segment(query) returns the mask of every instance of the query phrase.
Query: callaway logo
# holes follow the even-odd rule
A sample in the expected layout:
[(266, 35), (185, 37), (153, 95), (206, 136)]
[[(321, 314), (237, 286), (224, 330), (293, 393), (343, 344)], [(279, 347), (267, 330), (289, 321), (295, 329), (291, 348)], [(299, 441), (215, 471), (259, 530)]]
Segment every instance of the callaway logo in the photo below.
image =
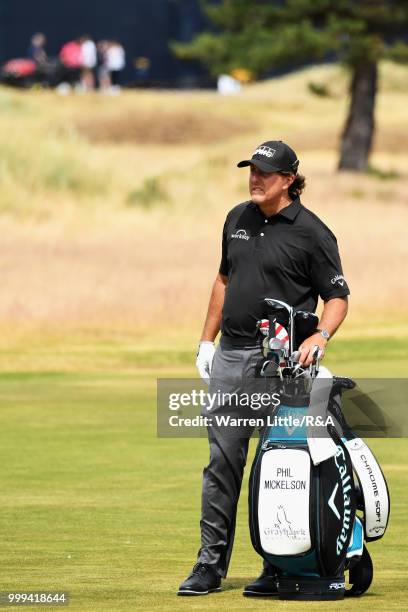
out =
[(245, 229), (240, 229), (236, 231), (236, 233), (231, 235), (232, 238), (236, 238), (240, 239), (249, 240), (250, 237), (247, 234)]
[[(342, 526), (340, 534), (336, 540), (336, 551), (337, 555), (340, 555), (344, 547), (347, 546), (350, 538), (351, 514), (352, 514), (350, 492), (352, 485), (351, 477), (348, 473), (345, 453), (343, 448), (338, 444), (335, 462), (341, 479), (343, 502), (343, 509)], [(340, 519), (339, 512), (334, 504), (334, 500), (337, 490), (336, 486), (329, 500), (329, 505), (338, 518)]]
[[(287, 433), (290, 437), (294, 432), (298, 427), (297, 426), (297, 425), (290, 426), (289, 423), (293, 422), (299, 414), (299, 410), (292, 410), (288, 409), (284, 415), (289, 418), (285, 419), (285, 425), (284, 426)], [(287, 421), (288, 424), (286, 424)]]
[(358, 439), (360, 438), (356, 438), (351, 441), (348, 442), (348, 444), (351, 450), (359, 450), (365, 447), (366, 446), (362, 439)]
[(343, 287), (345, 280), (343, 275), (336, 275), (335, 277), (331, 279), (331, 283), (334, 284), (337, 282), (341, 287), (342, 285)]
[(256, 154), (265, 156), (269, 158), (273, 157), (276, 152), (276, 150), (266, 146), (259, 146), (261, 147), (257, 148), (253, 155), (255, 156)]
[(339, 485), (337, 482), (330, 497), (328, 503), (329, 506), (332, 510), (336, 517), (340, 520), (340, 514), (335, 504), (335, 499)]

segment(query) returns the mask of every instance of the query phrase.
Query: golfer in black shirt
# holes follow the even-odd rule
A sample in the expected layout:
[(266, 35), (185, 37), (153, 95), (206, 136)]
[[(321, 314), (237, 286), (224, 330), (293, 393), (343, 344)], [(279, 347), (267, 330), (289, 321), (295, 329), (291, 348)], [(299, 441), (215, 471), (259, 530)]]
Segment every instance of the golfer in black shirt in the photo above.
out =
[[(317, 345), (323, 357), (326, 344), (346, 317), (348, 289), (343, 274), (335, 236), (316, 215), (303, 206), (299, 198), (305, 186), (305, 178), (298, 173), (299, 162), (294, 151), (282, 141), (269, 141), (258, 146), (251, 158), (240, 162), (239, 167), (249, 166), (249, 188), (251, 200), (238, 205), (228, 213), (223, 230), (221, 263), (213, 288), (197, 357), (197, 366), (202, 378), (219, 383), (231, 376), (236, 380), (247, 380), (255, 376), (262, 352), (256, 324), (264, 316), (263, 299), (268, 297), (284, 301), (297, 309), (315, 311), (319, 297), (324, 301), (324, 307), (317, 332), (302, 341), (300, 361), (304, 366), (310, 365)], [(236, 512), (248, 447), (248, 436), (227, 436), (213, 428), (209, 428), (210, 462), (204, 470), (202, 495), (201, 546), (193, 571), (180, 586), (178, 595), (201, 595), (220, 590), (221, 580), (227, 573), (234, 537)], [(276, 593), (276, 577), (273, 568), (265, 564), (261, 576), (244, 590), (244, 595), (270, 595)], [(219, 345), (215, 350), (214, 341), (220, 329), (222, 333)], [(230, 383), (226, 390), (232, 391)]]

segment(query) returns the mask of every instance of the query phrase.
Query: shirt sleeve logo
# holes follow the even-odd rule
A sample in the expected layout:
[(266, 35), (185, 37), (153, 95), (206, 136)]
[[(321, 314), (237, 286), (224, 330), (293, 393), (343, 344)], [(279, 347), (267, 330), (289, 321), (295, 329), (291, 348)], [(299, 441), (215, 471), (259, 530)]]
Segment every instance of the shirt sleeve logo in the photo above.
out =
[(245, 229), (238, 229), (235, 234), (233, 234), (232, 233), (231, 238), (236, 238), (245, 240), (249, 240), (250, 236), (248, 236)]
[(276, 150), (271, 148), (267, 146), (259, 146), (255, 151), (253, 155), (254, 156), (258, 154), (258, 155), (262, 155), (268, 157), (268, 158), (272, 158), (276, 152)]
[(331, 284), (333, 284), (333, 285), (337, 283), (341, 286), (344, 286), (345, 280), (343, 275), (336, 275), (335, 277), (331, 279)]

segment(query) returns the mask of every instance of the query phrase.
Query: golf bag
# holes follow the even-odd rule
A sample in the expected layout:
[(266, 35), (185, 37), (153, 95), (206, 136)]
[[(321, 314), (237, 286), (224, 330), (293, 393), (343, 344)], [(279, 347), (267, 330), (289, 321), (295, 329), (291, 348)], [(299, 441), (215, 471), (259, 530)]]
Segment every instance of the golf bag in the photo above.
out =
[[(381, 538), (386, 530), (390, 506), (387, 485), (379, 465), (367, 445), (350, 430), (341, 411), (341, 393), (344, 388), (352, 388), (355, 383), (347, 378), (333, 378), (323, 379), (318, 377), (314, 380), (297, 379), (282, 382), (281, 402), (273, 416), (273, 425), (267, 426), (259, 442), (250, 477), (249, 496), (249, 523), (252, 543), (255, 549), (277, 571), (278, 595), (282, 599), (317, 600), (335, 600), (363, 594), (370, 586), (373, 574), (373, 566), (365, 543)], [(320, 403), (319, 412), (328, 424), (322, 437), (315, 437), (307, 424), (307, 416), (313, 414), (313, 406)], [(346, 590), (345, 573), (348, 569), (351, 588)]]

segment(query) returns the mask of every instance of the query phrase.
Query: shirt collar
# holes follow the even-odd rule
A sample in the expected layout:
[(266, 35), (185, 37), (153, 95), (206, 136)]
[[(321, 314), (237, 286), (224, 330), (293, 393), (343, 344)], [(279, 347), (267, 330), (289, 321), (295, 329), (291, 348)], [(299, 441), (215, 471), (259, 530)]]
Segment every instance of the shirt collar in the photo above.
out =
[[(300, 201), (299, 196), (292, 201), (292, 203), (285, 207), (274, 216), (279, 217), (283, 217), (289, 221), (293, 222), (297, 216), (300, 210), (302, 205)], [(260, 208), (255, 204), (251, 201), (250, 205), (262, 215), (264, 216)]]
[(291, 204), (290, 204), (284, 208), (278, 213), (277, 212), (277, 216), (281, 216), (286, 218), (291, 221), (294, 221), (299, 212), (301, 208), (301, 203), (299, 198), (298, 197), (293, 200)]

